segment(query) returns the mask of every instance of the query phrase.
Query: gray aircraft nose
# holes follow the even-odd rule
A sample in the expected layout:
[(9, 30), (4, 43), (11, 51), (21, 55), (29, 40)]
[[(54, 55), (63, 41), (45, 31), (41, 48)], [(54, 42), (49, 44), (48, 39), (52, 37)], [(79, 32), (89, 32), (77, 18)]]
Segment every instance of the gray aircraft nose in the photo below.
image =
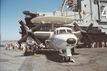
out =
[(69, 44), (75, 44), (76, 42), (77, 41), (73, 38), (68, 38), (66, 42)]

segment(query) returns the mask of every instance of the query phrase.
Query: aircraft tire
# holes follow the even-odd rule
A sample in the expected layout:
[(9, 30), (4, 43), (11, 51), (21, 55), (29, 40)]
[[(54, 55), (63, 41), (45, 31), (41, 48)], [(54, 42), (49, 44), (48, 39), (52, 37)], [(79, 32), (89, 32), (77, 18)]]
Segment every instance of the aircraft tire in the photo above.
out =
[(34, 50), (27, 48), (26, 47), (24, 54), (24, 56), (34, 55)]
[(70, 57), (69, 56), (65, 57), (67, 56), (64, 56), (64, 62), (70, 62)]

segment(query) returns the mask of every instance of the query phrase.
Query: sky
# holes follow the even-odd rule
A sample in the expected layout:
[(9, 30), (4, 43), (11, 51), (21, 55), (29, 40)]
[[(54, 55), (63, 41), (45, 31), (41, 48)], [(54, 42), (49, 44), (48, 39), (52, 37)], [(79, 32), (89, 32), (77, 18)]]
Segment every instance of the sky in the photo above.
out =
[(23, 20), (24, 22), (24, 14), (23, 16), (22, 11), (27, 10), (31, 11), (32, 12), (52, 12), (56, 10), (61, 6), (62, 0), (0, 0), (1, 2), (0, 1), (1, 5), (0, 3), (1, 7), (0, 5), (1, 9), (0, 7), (1, 11), (0, 11), (1, 13), (0, 14), (1, 18), (0, 16), (1, 20), (0, 18), (1, 22), (0, 20), (1, 28), (1, 40), (18, 40), (20, 39), (20, 35), (19, 32), (20, 28), (19, 28), (20, 26), (18, 22), (19, 20)]

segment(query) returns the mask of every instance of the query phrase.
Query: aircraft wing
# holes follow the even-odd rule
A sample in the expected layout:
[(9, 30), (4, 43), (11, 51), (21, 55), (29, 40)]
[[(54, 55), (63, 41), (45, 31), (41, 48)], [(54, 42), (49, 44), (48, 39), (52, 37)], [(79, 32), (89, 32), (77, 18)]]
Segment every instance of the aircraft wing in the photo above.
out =
[(50, 38), (48, 37), (52, 36), (53, 32), (49, 31), (48, 32), (46, 31), (37, 31), (33, 33), (36, 35), (34, 36), (38, 37), (43, 38), (41, 37), (46, 38), (44, 37)]
[(74, 20), (70, 17), (66, 17), (60, 16), (40, 16), (42, 17), (38, 17), (31, 19), (31, 22), (35, 24), (68, 24), (72, 22)]

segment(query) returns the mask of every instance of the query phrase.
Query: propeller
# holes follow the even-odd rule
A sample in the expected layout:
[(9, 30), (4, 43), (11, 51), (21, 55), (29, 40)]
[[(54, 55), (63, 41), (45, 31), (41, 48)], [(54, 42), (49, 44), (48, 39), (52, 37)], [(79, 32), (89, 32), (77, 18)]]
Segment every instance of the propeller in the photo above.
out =
[(93, 27), (93, 23), (92, 23), (88, 26), (86, 30), (84, 30), (76, 23), (72, 24), (74, 25), (74, 29), (77, 31), (82, 31), (80, 32), (85, 33), (89, 32), (89, 29), (90, 31)]
[(33, 38), (37, 43), (38, 44), (40, 44), (40, 41), (36, 38), (34, 33), (32, 32), (36, 29), (37, 29), (38, 26), (35, 26), (30, 29), (28, 27), (23, 21), (19, 21), (20, 25), (21, 25), (20, 28), (22, 29), (23, 28), (22, 32), (20, 33), (25, 34), (23, 36), (18, 42), (20, 45), (24, 40), (25, 42), (28, 36), (29, 36)]
[(26, 24), (22, 21), (19, 21), (19, 22), (21, 26), (20, 27), (22, 31), (21, 30), (22, 38), (17, 42), (20, 44), (24, 41), (26, 41), (26, 39), (28, 36), (28, 32), (29, 28), (24, 25)]
[(83, 38), (80, 38), (80, 41), (86, 43), (84, 44), (89, 45), (89, 48), (90, 46), (89, 43), (90, 45), (91, 39), (91, 37), (89, 35), (90, 29), (91, 31), (93, 27), (93, 23), (92, 23), (88, 26), (86, 30), (84, 30), (76, 23), (74, 23), (74, 28), (76, 31), (80, 31), (81, 33), (81, 37)]

